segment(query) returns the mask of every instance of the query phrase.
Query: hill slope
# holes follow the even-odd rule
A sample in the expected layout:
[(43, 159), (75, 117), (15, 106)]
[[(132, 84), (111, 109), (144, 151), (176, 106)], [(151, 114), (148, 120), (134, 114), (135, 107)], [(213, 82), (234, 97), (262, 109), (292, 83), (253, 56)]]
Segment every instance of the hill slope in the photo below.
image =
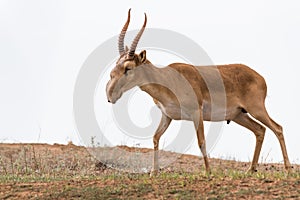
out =
[[(135, 148), (125, 146), (89, 149), (71, 144), (66, 145), (30, 144), (0, 144), (0, 199), (92, 199), (129, 198), (134, 199), (138, 198), (145, 199), (190, 199), (194, 198), (207, 199), (211, 198), (226, 199), (255, 198), (300, 198), (300, 174), (299, 166), (295, 165), (292, 173), (287, 176), (282, 164), (260, 164), (258, 172), (253, 174), (244, 173), (251, 163), (232, 161), (210, 158), (212, 173), (209, 177), (205, 173), (202, 159), (191, 155), (182, 155), (170, 152), (160, 152), (161, 157), (160, 162), (166, 166), (161, 170), (158, 176), (150, 178), (148, 173), (149, 169), (149, 156), (151, 156), (151, 149)], [(100, 160), (93, 157), (91, 153), (96, 155)]]

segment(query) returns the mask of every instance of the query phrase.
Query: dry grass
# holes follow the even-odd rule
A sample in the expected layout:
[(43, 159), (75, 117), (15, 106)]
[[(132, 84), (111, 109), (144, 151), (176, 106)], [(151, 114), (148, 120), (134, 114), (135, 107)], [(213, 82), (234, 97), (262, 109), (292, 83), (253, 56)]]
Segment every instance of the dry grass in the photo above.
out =
[[(277, 199), (288, 198), (300, 198), (300, 175), (299, 166), (295, 165), (292, 174), (286, 174), (281, 164), (260, 164), (259, 173), (249, 174), (244, 173), (250, 163), (246, 163), (216, 159), (210, 159), (213, 171), (209, 177), (204, 173), (203, 161), (195, 156), (187, 155), (178, 156), (177, 154), (169, 152), (160, 152), (165, 159), (177, 156), (177, 162), (173, 163), (160, 171), (158, 176), (150, 178), (148, 173), (130, 173), (113, 169), (110, 167), (121, 167), (127, 169), (143, 165), (138, 160), (148, 154), (150, 150), (125, 147), (111, 148), (98, 148), (96, 152), (106, 156), (101, 158), (101, 162), (97, 161), (85, 148), (76, 146), (71, 143), (67, 145), (27, 144), (0, 144), (0, 199), (125, 199), (194, 199), (224, 199), (257, 198), (273, 198)], [(126, 156), (137, 156), (132, 163), (126, 162)]]

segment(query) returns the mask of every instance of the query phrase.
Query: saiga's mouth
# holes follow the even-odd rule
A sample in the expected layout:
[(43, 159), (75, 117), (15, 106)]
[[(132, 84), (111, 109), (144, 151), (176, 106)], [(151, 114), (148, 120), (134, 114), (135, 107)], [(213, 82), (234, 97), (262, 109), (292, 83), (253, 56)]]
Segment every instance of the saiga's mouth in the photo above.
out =
[(111, 97), (110, 99), (108, 96), (108, 102), (114, 104), (119, 100), (117, 99), (121, 99), (119, 98), (123, 95), (122, 94), (120, 95), (119, 96), (115, 98)]

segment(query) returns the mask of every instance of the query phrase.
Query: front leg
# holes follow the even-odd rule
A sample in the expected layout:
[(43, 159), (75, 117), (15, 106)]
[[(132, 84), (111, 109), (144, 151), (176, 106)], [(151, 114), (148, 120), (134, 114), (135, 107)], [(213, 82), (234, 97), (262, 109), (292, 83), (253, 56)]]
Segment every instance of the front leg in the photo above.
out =
[(158, 155), (159, 141), (160, 137), (161, 137), (168, 127), (171, 121), (171, 118), (170, 118), (163, 113), (162, 112), (162, 117), (159, 125), (154, 135), (153, 140), (154, 147), (153, 162), (153, 168), (151, 174), (151, 176), (156, 175), (158, 170)]
[(209, 175), (210, 171), (210, 170), (208, 158), (206, 150), (206, 143), (204, 133), (203, 116), (202, 110), (200, 110), (196, 117), (194, 119), (194, 124), (197, 134), (198, 144), (204, 159), (206, 170), (206, 171)]

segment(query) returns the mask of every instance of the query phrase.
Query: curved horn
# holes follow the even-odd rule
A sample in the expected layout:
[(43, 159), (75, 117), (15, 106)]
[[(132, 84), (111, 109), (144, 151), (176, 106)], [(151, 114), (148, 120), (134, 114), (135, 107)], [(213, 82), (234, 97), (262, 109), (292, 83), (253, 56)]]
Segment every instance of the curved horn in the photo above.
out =
[(145, 13), (145, 18), (143, 26), (134, 39), (130, 48), (129, 55), (129, 57), (133, 57), (138, 43), (141, 37), (146, 26), (147, 21), (147, 17), (145, 12), (144, 15)]
[(120, 55), (121, 55), (125, 52), (124, 47), (124, 40), (125, 36), (130, 20), (130, 15), (131, 7), (128, 12), (128, 17), (126, 22), (122, 29), (121, 34), (120, 32), (118, 43), (118, 47)]

